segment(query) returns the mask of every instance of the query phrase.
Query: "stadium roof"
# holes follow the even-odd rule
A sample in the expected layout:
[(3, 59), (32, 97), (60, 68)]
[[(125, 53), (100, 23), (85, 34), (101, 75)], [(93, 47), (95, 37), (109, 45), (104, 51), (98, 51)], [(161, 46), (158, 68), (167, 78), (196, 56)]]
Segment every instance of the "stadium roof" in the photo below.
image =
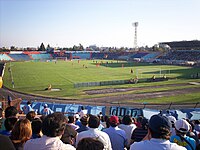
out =
[(165, 44), (169, 46), (170, 46), (171, 49), (187, 50), (191, 50), (195, 49), (193, 50), (199, 49), (200, 51), (200, 41), (198, 40), (195, 40), (191, 41), (181, 41), (167, 42), (162, 42), (158, 44)]

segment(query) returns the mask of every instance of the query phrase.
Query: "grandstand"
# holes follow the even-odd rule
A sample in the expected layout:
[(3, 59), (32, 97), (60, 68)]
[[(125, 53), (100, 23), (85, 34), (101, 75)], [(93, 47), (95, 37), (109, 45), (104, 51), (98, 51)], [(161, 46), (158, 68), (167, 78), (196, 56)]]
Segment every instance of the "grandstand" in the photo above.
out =
[(12, 58), (13, 61), (28, 61), (32, 59), (28, 56), (30, 55), (24, 54), (8, 54), (8, 56)]
[(36, 60), (46, 60), (54, 58), (50, 55), (52, 54), (48, 54), (44, 53), (46, 54), (30, 54), (33, 59)]
[(200, 62), (200, 41), (196, 40), (192, 41), (185, 41), (167, 42), (158, 43), (161, 45), (167, 45), (170, 47), (170, 51), (166, 52), (166, 54), (162, 56), (161, 56), (155, 61), (169, 64), (189, 65), (194, 65), (199, 66)]
[(0, 54), (0, 61), (8, 61), (12, 60), (12, 58), (6, 54)]
[(168, 42), (162, 42), (158, 44), (161, 45), (166, 45), (171, 46), (169, 47), (173, 50), (200, 50), (200, 41), (196, 40), (192, 40), (194, 41), (182, 41)]

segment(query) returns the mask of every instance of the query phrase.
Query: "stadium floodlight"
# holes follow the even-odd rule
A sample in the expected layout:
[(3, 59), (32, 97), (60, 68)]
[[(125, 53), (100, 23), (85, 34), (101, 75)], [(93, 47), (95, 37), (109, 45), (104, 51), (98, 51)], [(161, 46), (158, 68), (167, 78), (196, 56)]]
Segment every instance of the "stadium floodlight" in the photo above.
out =
[(135, 50), (136, 50), (138, 46), (137, 43), (137, 32), (138, 22), (134, 22), (133, 24), (132, 22), (132, 26), (135, 28), (134, 41), (134, 46)]

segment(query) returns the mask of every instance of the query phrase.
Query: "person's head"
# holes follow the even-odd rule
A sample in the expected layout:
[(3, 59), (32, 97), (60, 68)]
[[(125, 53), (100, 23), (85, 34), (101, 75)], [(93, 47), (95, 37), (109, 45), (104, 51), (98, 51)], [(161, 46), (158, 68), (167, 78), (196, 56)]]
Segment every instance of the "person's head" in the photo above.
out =
[(104, 117), (104, 122), (106, 122), (106, 128), (109, 128), (110, 127), (109, 118), (106, 114)]
[(172, 128), (175, 128), (175, 125), (174, 127), (176, 120), (176, 118), (172, 116), (168, 116), (168, 120), (169, 120)]
[(0, 108), (0, 120), (3, 116), (3, 110), (4, 109)]
[(84, 106), (81, 106), (81, 110), (84, 110), (85, 109)]
[(16, 107), (12, 106), (10, 106), (6, 108), (5, 111), (5, 118), (17, 117), (16, 116), (18, 113), (18, 109), (17, 111)]
[(109, 120), (109, 123), (111, 127), (116, 127), (119, 123), (119, 118), (116, 116), (111, 116)]
[(39, 134), (42, 130), (42, 120), (40, 118), (37, 118), (33, 119), (31, 123), (32, 129), (32, 133), (35, 134)]
[(79, 114), (75, 114), (74, 116), (76, 121), (79, 120), (80, 117)]
[(49, 106), (46, 104), (44, 104), (43, 107), (46, 108)]
[(4, 122), (5, 129), (8, 131), (11, 131), (13, 128), (18, 119), (16, 118), (6, 118)]
[(160, 139), (158, 138), (165, 139), (169, 139), (170, 137), (170, 123), (167, 117), (159, 115), (154, 115), (150, 118), (149, 123), (149, 130), (151, 134), (152, 138), (156, 138)]
[(89, 119), (87, 115), (84, 115), (83, 118), (82, 116), (80, 120), (82, 125), (87, 126), (88, 125), (88, 121)]
[(56, 112), (56, 113), (51, 114), (45, 117), (43, 121), (42, 128), (42, 130), (43, 134), (49, 137), (54, 137), (61, 136), (64, 132), (66, 124), (66, 117), (61, 113)]
[(91, 128), (98, 128), (100, 124), (100, 121), (98, 117), (93, 115), (90, 115), (88, 123), (88, 126)]
[(137, 122), (140, 123), (141, 123), (141, 122), (143, 118), (144, 117), (140, 116), (137, 118)]
[(79, 141), (77, 146), (76, 150), (103, 150), (104, 148), (104, 147), (103, 143), (95, 139), (91, 138), (83, 138), (83, 139)]
[(185, 135), (190, 129), (190, 125), (187, 121), (183, 119), (180, 119), (176, 121), (175, 124), (176, 133), (181, 135)]
[(128, 125), (132, 124), (133, 121), (131, 116), (129, 115), (125, 115), (122, 120), (122, 123), (126, 125)]
[(73, 116), (68, 116), (68, 123), (74, 123), (75, 121), (75, 117)]
[(26, 118), (30, 121), (32, 121), (36, 116), (36, 115), (35, 111), (31, 111), (27, 113), (29, 114), (26, 115)]
[(149, 123), (148, 119), (144, 118), (142, 118), (141, 123), (141, 127), (144, 129), (148, 129), (148, 121)]
[(30, 139), (32, 135), (31, 122), (29, 120), (25, 118), (25, 119), (20, 120), (16, 122), (12, 130), (11, 135), (11, 139), (14, 140), (18, 140), (22, 142), (23, 143)]
[(27, 101), (27, 105), (31, 105), (31, 101)]

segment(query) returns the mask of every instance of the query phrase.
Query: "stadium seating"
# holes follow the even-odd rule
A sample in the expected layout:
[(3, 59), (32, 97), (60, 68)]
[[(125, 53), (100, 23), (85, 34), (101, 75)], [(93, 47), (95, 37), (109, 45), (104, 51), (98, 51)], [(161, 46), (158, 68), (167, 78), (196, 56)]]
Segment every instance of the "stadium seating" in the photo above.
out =
[(72, 58), (76, 58), (85, 59), (90, 59), (90, 53), (72, 53)]
[(0, 54), (0, 61), (9, 61), (13, 59), (6, 54)]
[(134, 59), (135, 58), (141, 58), (150, 53), (139, 53), (141, 52), (137, 53), (134, 55), (130, 57)]
[(159, 55), (159, 53), (150, 53), (141, 58), (144, 60), (147, 60), (152, 59)]
[(165, 44), (169, 45), (171, 49), (176, 50), (193, 50), (191, 49), (195, 50), (200, 49), (200, 41), (196, 40), (192, 41), (183, 41), (169, 42), (163, 42), (159, 44)]
[(159, 57), (159, 59), (170, 60), (177, 60), (192, 61), (196, 61), (200, 60), (200, 50), (176, 50), (178, 51), (173, 51), (168, 53), (164, 56)]
[(27, 61), (32, 59), (28, 56), (30, 55), (24, 54), (8, 54), (9, 58), (10, 57), (15, 61)]
[(92, 58), (95, 59), (100, 59), (104, 58), (105, 53), (92, 53)]
[(52, 59), (52, 58), (51, 54), (31, 54), (31, 57), (35, 60), (45, 60)]

